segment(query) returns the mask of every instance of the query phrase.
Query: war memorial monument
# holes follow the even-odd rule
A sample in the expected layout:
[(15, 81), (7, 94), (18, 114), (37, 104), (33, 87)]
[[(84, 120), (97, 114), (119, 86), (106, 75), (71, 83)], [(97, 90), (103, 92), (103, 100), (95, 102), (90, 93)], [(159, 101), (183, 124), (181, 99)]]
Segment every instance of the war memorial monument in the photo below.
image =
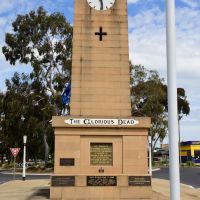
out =
[(130, 82), (129, 65), (128, 30), (127, 7), (127, 0), (74, 0), (74, 21), (73, 44), (71, 91), (70, 116), (57, 116), (53, 117), (52, 124), (55, 130), (55, 162), (54, 173), (51, 178), (51, 200), (117, 200), (124, 199), (128, 200), (139, 199), (150, 199), (152, 193), (151, 182), (151, 178), (148, 173), (148, 165), (147, 150), (148, 142), (147, 138), (150, 125), (150, 118), (139, 118), (131, 116)]

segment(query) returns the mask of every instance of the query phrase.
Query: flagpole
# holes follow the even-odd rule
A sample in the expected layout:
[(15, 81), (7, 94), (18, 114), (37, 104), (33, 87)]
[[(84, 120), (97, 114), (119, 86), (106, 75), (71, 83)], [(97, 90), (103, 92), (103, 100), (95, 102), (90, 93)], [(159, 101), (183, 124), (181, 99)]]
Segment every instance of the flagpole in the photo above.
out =
[(178, 124), (178, 120), (177, 115), (178, 117), (177, 108), (177, 97), (176, 74), (176, 45), (175, 22), (175, 0), (166, 0), (166, 16), (167, 28), (166, 32), (167, 40), (167, 62), (168, 96), (168, 116), (169, 116), (168, 120), (169, 134), (169, 146), (170, 168), (170, 199), (173, 200), (180, 200), (180, 182), (179, 159), (179, 153)]

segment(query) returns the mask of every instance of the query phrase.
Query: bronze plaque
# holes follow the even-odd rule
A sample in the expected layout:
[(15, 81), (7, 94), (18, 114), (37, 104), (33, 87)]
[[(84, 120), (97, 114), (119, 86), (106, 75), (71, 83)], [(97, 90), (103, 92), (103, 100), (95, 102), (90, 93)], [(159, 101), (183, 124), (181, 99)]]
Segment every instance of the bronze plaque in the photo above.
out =
[(117, 177), (115, 176), (87, 176), (87, 186), (117, 186)]
[(129, 186), (151, 186), (151, 177), (149, 176), (129, 176)]
[(100, 166), (104, 165), (108, 165), (112, 166), (113, 164), (113, 144), (111, 143), (91, 143), (90, 154), (90, 161), (91, 165), (100, 165)]
[(74, 166), (74, 158), (60, 158), (60, 166)]
[(52, 176), (51, 181), (51, 186), (60, 187), (71, 186), (75, 186), (75, 176)]

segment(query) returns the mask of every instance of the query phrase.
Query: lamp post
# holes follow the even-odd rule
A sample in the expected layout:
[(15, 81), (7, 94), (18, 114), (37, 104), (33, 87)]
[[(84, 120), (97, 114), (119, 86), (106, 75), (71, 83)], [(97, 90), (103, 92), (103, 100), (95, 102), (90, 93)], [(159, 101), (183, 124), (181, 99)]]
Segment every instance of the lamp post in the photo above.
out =
[(151, 142), (152, 144), (151, 137), (151, 136), (148, 137), (149, 145), (149, 175), (152, 176), (152, 151), (151, 144), (152, 146)]
[(23, 137), (24, 148), (23, 153), (23, 171), (22, 180), (25, 181), (26, 177), (26, 173), (25, 175), (26, 169), (26, 147), (27, 137), (25, 134)]

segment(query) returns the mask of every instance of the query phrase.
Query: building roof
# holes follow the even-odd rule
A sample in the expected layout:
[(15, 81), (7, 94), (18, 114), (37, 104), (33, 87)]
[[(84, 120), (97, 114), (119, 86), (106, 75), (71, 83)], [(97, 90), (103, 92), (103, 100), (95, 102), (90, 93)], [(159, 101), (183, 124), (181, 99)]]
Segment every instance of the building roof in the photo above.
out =
[(181, 142), (181, 146), (194, 145), (200, 145), (200, 141), (184, 141), (186, 142)]

